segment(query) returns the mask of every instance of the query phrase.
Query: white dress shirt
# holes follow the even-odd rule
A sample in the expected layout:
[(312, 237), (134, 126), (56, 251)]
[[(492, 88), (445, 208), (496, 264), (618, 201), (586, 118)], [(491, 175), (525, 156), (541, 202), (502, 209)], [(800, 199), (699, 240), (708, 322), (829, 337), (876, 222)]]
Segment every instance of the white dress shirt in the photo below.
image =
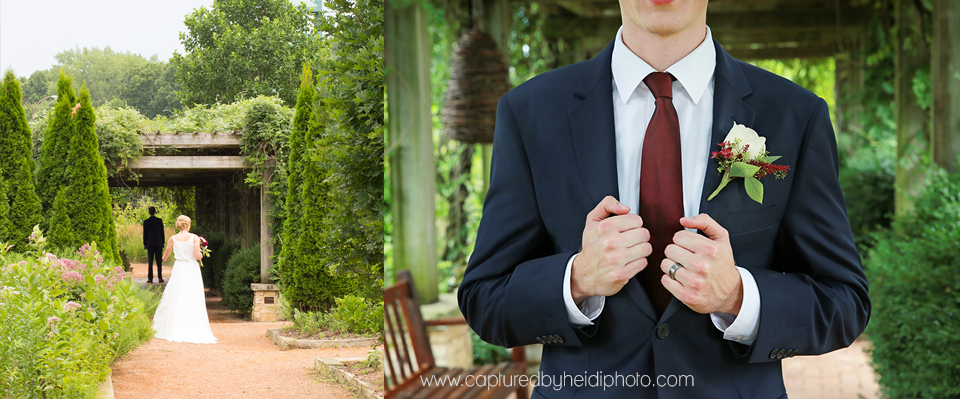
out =
[[(677, 79), (673, 82), (673, 103), (679, 119), (681, 148), (684, 214), (688, 218), (698, 214), (707, 164), (709, 159), (714, 97), (714, 73), (716, 65), (716, 52), (709, 27), (703, 42), (689, 54), (665, 70)], [(642, 81), (648, 74), (657, 71), (637, 56), (622, 42), (622, 26), (617, 34), (612, 55), (613, 97), (614, 110), (619, 201), (629, 207), (635, 215), (639, 206), (639, 187), (642, 147), (647, 126), (655, 110), (655, 97)], [(752, 274), (744, 268), (737, 267), (743, 286), (743, 302), (738, 316), (724, 313), (712, 313), (711, 318), (715, 326), (724, 333), (724, 339), (751, 345), (757, 336), (760, 302), (758, 288)], [(577, 307), (571, 295), (570, 276), (575, 254), (567, 263), (564, 280), (564, 299), (570, 323), (581, 326), (590, 325), (602, 313), (605, 296), (587, 297)]]

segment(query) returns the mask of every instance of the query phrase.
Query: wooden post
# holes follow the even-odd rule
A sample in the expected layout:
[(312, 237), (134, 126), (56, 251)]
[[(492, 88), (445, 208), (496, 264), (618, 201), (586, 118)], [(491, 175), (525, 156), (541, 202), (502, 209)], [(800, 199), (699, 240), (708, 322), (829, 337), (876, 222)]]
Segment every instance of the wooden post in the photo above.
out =
[(430, 74), (430, 43), (427, 31), (427, 15), (416, 1), (387, 0), (385, 14), (385, 56), (386, 86), (388, 97), (387, 151), (385, 155), (390, 165), (393, 227), (393, 271), (410, 270), (422, 303), (434, 302), (438, 297), (437, 245), (435, 215), (435, 172), (432, 132)]
[(274, 166), (274, 162), (270, 162), (266, 166), (263, 172), (262, 182), (260, 194), (260, 232), (261, 254), (261, 283), (266, 284), (270, 284), (271, 275), (269, 271), (273, 266), (272, 258), (274, 253), (274, 248), (271, 242), (273, 235), (272, 229), (270, 225), (269, 214), (270, 208), (272, 207), (273, 199), (268, 192), (271, 181), (271, 171)]
[(914, 2), (909, 0), (896, 0), (896, 24), (898, 33), (895, 54), (895, 79), (897, 119), (896, 133), (897, 137), (897, 158), (895, 183), (896, 191), (896, 213), (903, 214), (913, 208), (911, 197), (915, 195), (924, 184), (924, 174), (922, 168), (925, 158), (929, 153), (927, 138), (928, 115), (918, 104), (913, 89), (913, 80), (918, 70), (929, 64), (930, 56), (923, 34), (919, 30), (922, 25)]
[(260, 206), (259, 193), (253, 189), (246, 187), (244, 183), (240, 183), (240, 209), (239, 222), (241, 242), (241, 248), (247, 248), (253, 245), (259, 241), (260, 223), (261, 219), (259, 215)]
[(958, 158), (960, 154), (960, 2), (953, 0), (933, 0), (933, 50), (931, 70), (933, 120), (932, 143), (932, 158), (935, 163), (953, 173), (960, 169)]
[[(504, 61), (508, 67), (512, 64), (508, 46), (509, 35), (511, 31), (512, 13), (514, 11), (506, 0), (484, 0), (483, 3), (484, 10), (483, 21), (485, 31), (495, 39)], [(480, 195), (483, 199), (489, 189), (490, 175), (490, 169), (492, 153), (492, 143), (481, 143), (480, 146), (483, 174), (483, 186)]]
[[(848, 40), (843, 40), (844, 51), (835, 57), (835, 86), (836, 108), (834, 112), (834, 119), (838, 135), (856, 136), (862, 128), (860, 123), (859, 114), (863, 112), (859, 96), (863, 89), (863, 69), (865, 65), (863, 58), (863, 32), (858, 32), (857, 35)], [(841, 154), (841, 157), (850, 155), (852, 154)]]

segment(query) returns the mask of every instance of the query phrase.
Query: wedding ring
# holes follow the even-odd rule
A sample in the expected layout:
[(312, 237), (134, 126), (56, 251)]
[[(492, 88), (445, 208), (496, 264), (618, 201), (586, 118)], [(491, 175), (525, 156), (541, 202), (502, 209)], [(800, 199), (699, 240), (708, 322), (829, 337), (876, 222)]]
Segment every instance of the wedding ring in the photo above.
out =
[(677, 262), (675, 262), (670, 268), (668, 272), (669, 277), (674, 280), (677, 281), (676, 277), (675, 276), (675, 272), (679, 269), (684, 267), (683, 265)]

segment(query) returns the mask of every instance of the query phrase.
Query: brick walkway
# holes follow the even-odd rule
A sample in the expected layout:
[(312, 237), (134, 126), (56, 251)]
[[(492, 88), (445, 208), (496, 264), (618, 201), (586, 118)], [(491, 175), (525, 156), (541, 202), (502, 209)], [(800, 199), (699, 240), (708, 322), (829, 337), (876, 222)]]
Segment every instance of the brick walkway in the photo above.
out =
[(819, 356), (799, 356), (782, 361), (785, 386), (790, 399), (829, 399), (834, 398), (838, 399), (855, 398), (873, 399), (878, 397), (878, 388), (873, 371), (869, 364), (869, 358), (863, 350), (869, 342), (861, 339), (856, 341), (850, 347)]

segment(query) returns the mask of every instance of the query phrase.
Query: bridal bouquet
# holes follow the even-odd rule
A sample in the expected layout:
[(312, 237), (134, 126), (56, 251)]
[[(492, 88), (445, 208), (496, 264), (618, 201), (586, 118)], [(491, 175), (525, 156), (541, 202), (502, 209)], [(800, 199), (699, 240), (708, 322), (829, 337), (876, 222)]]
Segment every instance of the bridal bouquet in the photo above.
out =
[[(208, 241), (203, 237), (202, 236), (198, 236), (200, 243), (202, 258), (205, 258), (210, 257), (212, 252), (208, 247)], [(203, 267), (202, 259), (199, 262), (200, 267)]]

